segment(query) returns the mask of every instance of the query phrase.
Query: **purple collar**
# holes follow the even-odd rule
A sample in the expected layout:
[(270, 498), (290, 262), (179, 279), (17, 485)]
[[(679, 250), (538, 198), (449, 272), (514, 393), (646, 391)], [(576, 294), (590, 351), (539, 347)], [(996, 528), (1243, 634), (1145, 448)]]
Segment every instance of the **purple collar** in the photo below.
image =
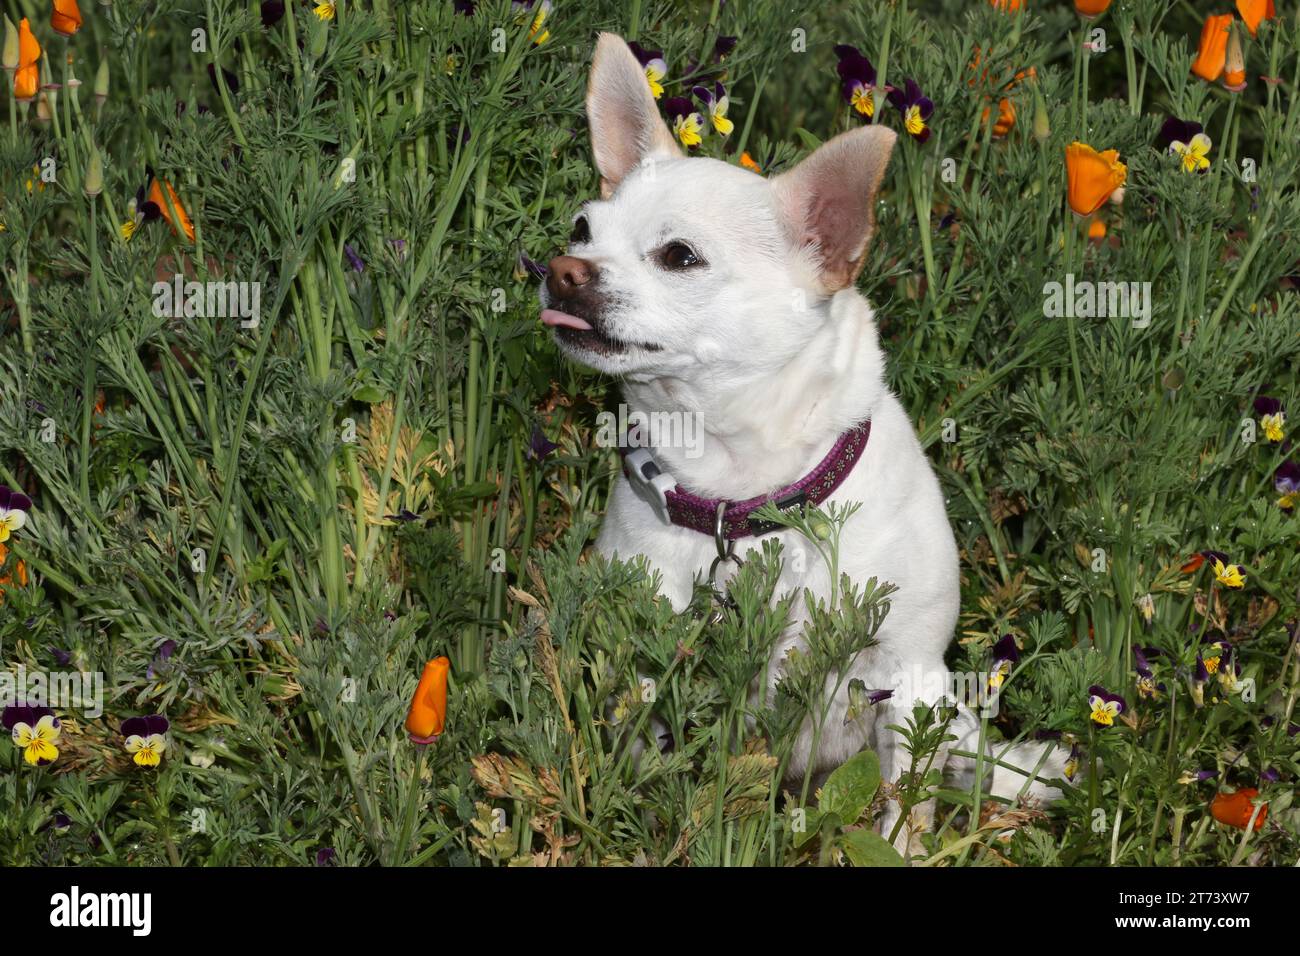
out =
[(714, 537), (718, 534), (718, 518), (721, 509), (720, 537), (729, 540), (769, 533), (780, 526), (753, 517), (752, 512), (771, 501), (780, 509), (819, 504), (827, 499), (847, 477), (861, 457), (870, 433), (869, 420), (841, 434), (827, 455), (807, 474), (795, 482), (771, 493), (735, 502), (714, 498), (704, 498), (688, 492), (660, 467), (647, 447), (622, 447), (625, 473), (632, 485), (666, 522)]

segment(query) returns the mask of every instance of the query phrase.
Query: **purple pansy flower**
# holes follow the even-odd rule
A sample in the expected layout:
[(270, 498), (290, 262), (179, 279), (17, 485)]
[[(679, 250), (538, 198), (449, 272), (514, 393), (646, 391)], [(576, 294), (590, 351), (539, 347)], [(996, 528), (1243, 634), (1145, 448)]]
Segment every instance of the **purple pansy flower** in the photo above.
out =
[(665, 92), (661, 81), (666, 77), (667, 67), (662, 51), (645, 49), (632, 40), (628, 45), (641, 66), (645, 75), (652, 95), (655, 99), (659, 99)]
[(1126, 703), (1123, 697), (1109, 692), (1099, 685), (1093, 685), (1088, 690), (1088, 695), (1090, 710), (1090, 717), (1094, 723), (1104, 727), (1112, 726), (1116, 718), (1126, 710)]
[(150, 679), (154, 678), (156, 671), (160, 665), (164, 664), (169, 661), (177, 646), (177, 642), (171, 639), (167, 639), (161, 644), (147, 670), (147, 677)]
[(719, 36), (715, 41), (713, 49), (713, 53), (715, 60), (720, 60), (732, 52), (738, 43), (738, 36)]
[(892, 88), (887, 97), (890, 104), (896, 108), (902, 116), (905, 131), (919, 143), (926, 143), (931, 132), (927, 122), (934, 110), (932, 101), (925, 97), (917, 83), (910, 78), (905, 80), (904, 89)]
[(283, 0), (264, 0), (260, 5), (260, 13), (262, 25), (267, 28), (275, 25), (283, 17), (285, 10)]
[(549, 272), (548, 267), (533, 260), (524, 253), (521, 252), (518, 258), (518, 268), (519, 272), (524, 273), (518, 277), (522, 278), (527, 275), (531, 275), (535, 278), (540, 279), (546, 278)]
[(161, 756), (167, 745), (165, 736), (169, 728), (169, 721), (159, 714), (128, 718), (121, 724), (120, 731), (125, 738), (125, 750), (133, 756), (133, 760), (139, 767), (157, 767), (161, 761)]
[(352, 269), (358, 273), (364, 272), (365, 268), (365, 264), (354, 248), (349, 244), (345, 244), (343, 251)]
[(695, 86), (692, 91), (704, 106), (712, 126), (719, 134), (725, 137), (733, 131), (735, 125), (726, 115), (729, 105), (729, 101), (724, 86), (719, 82), (715, 84), (712, 90), (702, 86)]
[(547, 438), (539, 425), (534, 425), (530, 435), (526, 456), (530, 461), (540, 462), (559, 446)]
[(1019, 652), (1014, 636), (1009, 633), (1002, 636), (1000, 640), (996, 642), (992, 649), (993, 653), (992, 667), (988, 679), (988, 687), (990, 691), (998, 691), (1020, 657)]
[(1300, 465), (1293, 460), (1286, 460), (1278, 467), (1274, 474), (1274, 486), (1280, 497), (1278, 503), (1281, 508), (1288, 511), (1294, 508), (1297, 498), (1300, 494)]
[(334, 848), (330, 847), (323, 847), (317, 851), (314, 864), (318, 867), (333, 866), (336, 856), (336, 852)]
[(34, 766), (42, 766), (52, 763), (58, 756), (57, 742), (61, 731), (61, 723), (49, 707), (22, 703), (15, 703), (5, 707), (0, 714), (0, 723), (11, 735), (14, 745), (20, 749), (27, 764)]
[(1137, 686), (1139, 697), (1144, 698), (1155, 698), (1165, 690), (1165, 684), (1155, 682), (1154, 674), (1148, 659), (1148, 654), (1155, 656), (1159, 652), (1152, 648), (1145, 648), (1134, 646), (1135, 668), (1138, 675)]
[(32, 503), (30, 498), (20, 492), (12, 490), (7, 486), (0, 485), (0, 543), (7, 541), (13, 532), (20, 530), (25, 526)]
[(683, 97), (673, 97), (665, 100), (664, 108), (675, 136), (681, 144), (689, 149), (693, 149), (699, 146), (706, 130), (704, 120), (690, 99)]
[(860, 116), (872, 117), (875, 109), (874, 93), (877, 76), (874, 66), (856, 47), (844, 44), (834, 46), (834, 51), (838, 59), (837, 72), (841, 80), (842, 95), (844, 99)]
[(1156, 138), (1156, 145), (1158, 149), (1167, 150), (1173, 142), (1189, 143), (1195, 135), (1203, 132), (1203, 126), (1199, 122), (1182, 120), (1176, 117), (1169, 117), (1164, 122)]
[(1268, 440), (1275, 443), (1280, 442), (1285, 438), (1285, 431), (1286, 417), (1281, 403), (1278, 399), (1267, 396), (1258, 396), (1254, 401), (1254, 409), (1260, 417), (1260, 424)]

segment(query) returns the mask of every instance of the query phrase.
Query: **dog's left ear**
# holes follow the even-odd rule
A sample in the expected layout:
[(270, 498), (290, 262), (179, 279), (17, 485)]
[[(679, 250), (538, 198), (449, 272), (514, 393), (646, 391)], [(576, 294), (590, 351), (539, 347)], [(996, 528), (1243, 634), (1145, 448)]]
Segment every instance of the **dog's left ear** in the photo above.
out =
[(586, 104), (594, 156), (601, 179), (602, 198), (607, 198), (627, 175), (643, 160), (651, 156), (676, 159), (682, 155), (660, 115), (643, 70), (632, 51), (620, 36), (603, 32), (598, 38), (589, 79)]
[(863, 266), (874, 223), (874, 203), (897, 135), (886, 127), (874, 125), (847, 132), (828, 141), (792, 169), (771, 180), (779, 215), (797, 248), (812, 247), (819, 262), (821, 283), (828, 294), (853, 285)]

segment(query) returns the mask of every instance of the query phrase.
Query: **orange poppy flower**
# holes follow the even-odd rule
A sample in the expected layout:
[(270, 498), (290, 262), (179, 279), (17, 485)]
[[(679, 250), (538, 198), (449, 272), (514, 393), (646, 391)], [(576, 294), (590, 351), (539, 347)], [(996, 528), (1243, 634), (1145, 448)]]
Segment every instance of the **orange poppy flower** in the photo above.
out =
[[(993, 138), (1003, 138), (1014, 128), (1016, 120), (1016, 113), (1014, 105), (1009, 98), (1000, 98), (998, 105), (999, 113), (992, 130)], [(987, 123), (990, 112), (990, 108), (986, 106), (981, 115), (981, 123)]]
[[(0, 585), (9, 585), (16, 579), (18, 586), (25, 587), (29, 580), (26, 566), (23, 561), (17, 560), (11, 573), (0, 575)], [(8, 547), (0, 542), (0, 568), (3, 568), (8, 556)]]
[(412, 700), (405, 724), (411, 740), (416, 743), (425, 744), (433, 742), (444, 730), (447, 708), (447, 683), (450, 661), (443, 655), (427, 662)]
[(761, 174), (761, 168), (748, 152), (744, 151), (741, 155), (740, 160), (740, 165), (745, 168), (753, 172)]
[(51, 16), (51, 26), (57, 32), (66, 36), (72, 36), (78, 31), (82, 24), (82, 16), (77, 4), (76, 0), (53, 0), (53, 10)]
[[(1258, 795), (1256, 788), (1244, 788), (1230, 794), (1220, 792), (1212, 799), (1211, 810), (1213, 818), (1220, 823), (1240, 829), (1246, 829), (1255, 810), (1253, 801)], [(1255, 820), (1254, 829), (1258, 830), (1262, 828), (1266, 819), (1268, 803), (1264, 803), (1260, 808)]]
[(39, 88), (39, 71), (38, 62), (42, 54), (42, 49), (31, 30), (27, 18), (22, 18), (19, 25), (19, 59), (17, 68), (14, 74), (14, 99), (25, 104), (35, 98)]
[(1092, 147), (1080, 142), (1074, 142), (1066, 150), (1065, 156), (1068, 184), (1067, 198), (1071, 209), (1081, 217), (1091, 215), (1126, 181), (1127, 167), (1118, 161), (1118, 152), (1114, 150), (1099, 152)]
[(1098, 16), (1106, 11), (1113, 0), (1074, 0), (1074, 5), (1077, 13), (1086, 18), (1092, 18)]
[(1092, 240), (1101, 240), (1107, 235), (1107, 227), (1105, 223), (1102, 219), (1098, 218), (1093, 220), (1089, 225), (1088, 230), (1088, 238)]
[(162, 185), (166, 186), (167, 194), (179, 220), (180, 227), (191, 242), (195, 241), (195, 234), (193, 226), (187, 214), (176, 193), (170, 184), (157, 179), (153, 179), (147, 197), (148, 201), (153, 202), (158, 208), (162, 217), (175, 229), (178, 225), (173, 222), (168, 202), (163, 196)]
[(990, 0), (991, 5), (1000, 11), (1013, 13), (1019, 11), (1023, 4), (1023, 0)]
[(1275, 18), (1274, 0), (1236, 0), (1236, 7), (1252, 36), (1256, 36), (1259, 24), (1264, 19), (1271, 19)]
[(1233, 18), (1232, 14), (1211, 15), (1205, 20), (1198, 47), (1198, 52), (1191, 66), (1192, 73), (1208, 82), (1215, 82), (1224, 71), (1230, 28)]

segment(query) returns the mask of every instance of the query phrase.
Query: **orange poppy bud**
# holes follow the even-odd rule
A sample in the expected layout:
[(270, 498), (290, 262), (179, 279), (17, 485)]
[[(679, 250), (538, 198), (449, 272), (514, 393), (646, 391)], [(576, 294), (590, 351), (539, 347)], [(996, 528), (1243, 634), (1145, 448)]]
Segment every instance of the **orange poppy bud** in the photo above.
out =
[(1191, 71), (1197, 76), (1209, 82), (1215, 82), (1224, 71), (1232, 14), (1207, 16), (1201, 35), (1197, 55), (1193, 61)]
[(1099, 152), (1092, 147), (1080, 142), (1076, 142), (1067, 147), (1065, 156), (1068, 184), (1067, 198), (1072, 211), (1079, 216), (1090, 216), (1126, 181), (1127, 167), (1118, 161), (1118, 152), (1114, 150)]
[(27, 18), (22, 18), (19, 25), (19, 54), (18, 65), (14, 75), (14, 97), (17, 101), (25, 103), (35, 98), (40, 84), (38, 62), (42, 53), (41, 47), (31, 30)]
[[(169, 183), (154, 179), (151, 184), (147, 198), (157, 206), (162, 217), (175, 229), (178, 225), (172, 221), (171, 209), (168, 204), (168, 199), (175, 210), (181, 229), (192, 243), (195, 239), (195, 234), (193, 226), (175, 191)], [(167, 199), (163, 199), (162, 185), (166, 185), (167, 195)]]
[(447, 683), (450, 661), (444, 655), (427, 662), (412, 700), (405, 725), (412, 742), (423, 744), (432, 743), (444, 730), (447, 706)]
[[(1003, 138), (1015, 127), (1016, 113), (1013, 102), (1008, 98), (1001, 98), (998, 105), (999, 113), (992, 130), (992, 137), (997, 138)], [(990, 107), (985, 107), (981, 116), (981, 123), (987, 123), (990, 111)]]
[(1095, 219), (1090, 222), (1088, 229), (1088, 237), (1092, 240), (1101, 240), (1107, 235), (1107, 227), (1104, 221), (1100, 219)]
[(1236, 0), (1236, 7), (1252, 36), (1256, 36), (1259, 24), (1264, 19), (1271, 19), (1275, 18), (1274, 0)]
[(1074, 5), (1077, 13), (1081, 16), (1087, 18), (1092, 18), (1098, 16), (1106, 11), (1113, 0), (1074, 0)]
[(76, 0), (53, 0), (53, 9), (51, 17), (51, 26), (57, 32), (66, 36), (71, 36), (77, 32), (82, 24), (82, 16), (77, 4)]
[(1233, 28), (1227, 49), (1223, 85), (1231, 92), (1242, 92), (1247, 86), (1243, 52), (1237, 29)]
[[(1256, 788), (1244, 788), (1230, 794), (1220, 792), (1212, 799), (1211, 810), (1213, 818), (1220, 823), (1240, 829), (1246, 829), (1255, 810), (1253, 801), (1258, 795)], [(1268, 803), (1261, 805), (1255, 820), (1254, 829), (1258, 830), (1262, 828), (1266, 819)]]

